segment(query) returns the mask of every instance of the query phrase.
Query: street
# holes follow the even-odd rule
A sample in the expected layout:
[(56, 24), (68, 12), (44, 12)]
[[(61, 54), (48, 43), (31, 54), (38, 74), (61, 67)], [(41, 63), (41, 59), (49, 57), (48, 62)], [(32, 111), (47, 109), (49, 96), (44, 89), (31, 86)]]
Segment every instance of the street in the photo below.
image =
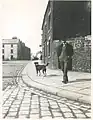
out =
[(47, 93), (44, 97), (42, 95), (34, 94), (35, 93), (29, 90), (31, 89), (23, 89), (19, 87), (13, 86), (10, 88), (6, 88), (8, 89), (4, 92), (3, 103), (3, 118), (37, 118), (35, 119), (47, 117), (52, 118), (58, 117), (65, 118), (90, 118), (90, 113), (91, 109), (89, 105), (85, 105), (81, 103), (74, 101), (69, 100), (65, 98), (62, 98), (55, 96), (50, 95), (50, 97), (47, 97)]
[(34, 119), (45, 118), (90, 118), (91, 116), (91, 106), (87, 104), (82, 103), (72, 100), (70, 100), (66, 98), (59, 97), (50, 93), (47, 93), (41, 90), (37, 89), (33, 87), (25, 86), (27, 85), (23, 83), (22, 78), (23, 77), (17, 77), (18, 83), (17, 85), (8, 85), (8, 86), (3, 92), (3, 106), (2, 104), (3, 110), (2, 109), (3, 114), (2, 118), (30, 118)]

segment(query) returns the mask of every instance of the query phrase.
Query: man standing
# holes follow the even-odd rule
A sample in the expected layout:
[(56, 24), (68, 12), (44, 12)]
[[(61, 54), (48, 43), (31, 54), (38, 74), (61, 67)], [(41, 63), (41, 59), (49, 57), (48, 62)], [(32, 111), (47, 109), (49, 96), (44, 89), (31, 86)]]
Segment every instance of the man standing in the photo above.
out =
[(66, 84), (68, 82), (68, 78), (67, 74), (68, 70), (68, 63), (70, 58), (72, 57), (73, 53), (73, 49), (72, 45), (68, 44), (66, 41), (66, 39), (64, 39), (63, 41), (62, 39), (62, 44), (58, 46), (57, 51), (58, 61), (59, 59), (61, 69), (63, 72), (63, 81), (62, 82)]

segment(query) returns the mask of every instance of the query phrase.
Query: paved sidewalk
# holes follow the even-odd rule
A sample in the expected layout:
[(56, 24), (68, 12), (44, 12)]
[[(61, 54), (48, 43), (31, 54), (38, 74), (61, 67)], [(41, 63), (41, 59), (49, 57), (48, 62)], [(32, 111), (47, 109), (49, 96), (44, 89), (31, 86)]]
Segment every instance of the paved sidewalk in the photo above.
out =
[(68, 84), (63, 84), (62, 81), (62, 72), (59, 70), (51, 70), (47, 68), (47, 76), (45, 77), (44, 78), (42, 74), (41, 76), (36, 76), (36, 72), (35, 67), (33, 63), (34, 61), (33, 62), (29, 62), (29, 63), (25, 68), (22, 73), (22, 75), (24, 83), (30, 86), (32, 86), (45, 91), (50, 93), (55, 94), (59, 96), (65, 97), (70, 99), (79, 101), (85, 103), (87, 103), (91, 104), (91, 75), (90, 73), (79, 72), (75, 72), (69, 71), (68, 74), (69, 81)]

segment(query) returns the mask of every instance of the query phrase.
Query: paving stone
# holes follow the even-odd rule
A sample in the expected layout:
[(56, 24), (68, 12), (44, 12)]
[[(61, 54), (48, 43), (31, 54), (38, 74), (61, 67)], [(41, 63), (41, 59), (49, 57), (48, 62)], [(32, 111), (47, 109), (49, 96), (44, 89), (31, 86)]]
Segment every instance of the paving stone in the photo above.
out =
[(32, 104), (31, 106), (32, 110), (34, 108), (39, 108), (39, 105), (37, 104)]
[(14, 116), (7, 116), (7, 119), (14, 119), (16, 117)]
[(32, 95), (32, 101), (34, 98), (34, 100), (38, 99), (38, 95)]
[(18, 100), (22, 100), (23, 96), (17, 96), (17, 98)]
[(49, 105), (48, 101), (45, 102), (45, 103), (41, 101), (40, 100), (40, 105), (43, 105), (41, 106), (45, 105)]
[[(52, 116), (51, 115), (45, 115), (45, 116), (42, 116), (42, 118), (43, 120), (45, 119), (45, 120), (51, 120), (52, 119)], [(53, 120), (55, 120), (54, 117)], [(43, 119), (43, 118), (45, 118)], [(57, 120), (57, 119), (56, 120)]]
[(31, 98), (31, 92), (30, 94), (26, 94), (24, 98)]
[(91, 113), (92, 110), (91, 109), (87, 109), (86, 111)]
[(13, 101), (15, 99), (11, 97), (10, 96), (9, 101)]
[(6, 103), (2, 106), (5, 107), (6, 105), (6, 107), (11, 105), (11, 103)]
[(39, 102), (37, 101), (32, 101), (31, 104), (33, 105), (37, 104), (38, 106)]
[(2, 110), (8, 110), (9, 108), (9, 106), (5, 107), (2, 107)]
[(26, 110), (20, 110), (19, 113), (19, 115), (26, 115), (30, 112), (28, 110), (24, 111)]
[(66, 103), (66, 105), (71, 106), (73, 104), (69, 103)]
[(9, 110), (6, 109), (1, 112), (4, 113), (5, 113)]
[(79, 106), (73, 106), (75, 105), (72, 106), (71, 104), (70, 108), (74, 110), (76, 110), (77, 109), (81, 107)]
[(2, 117), (0, 118), (4, 118), (5, 114), (6, 113), (2, 113)]
[(30, 101), (25, 101), (27, 100), (24, 101), (23, 99), (22, 104), (26, 104), (24, 103), (30, 104)]
[(31, 112), (31, 114), (39, 114), (39, 109), (32, 109)]
[(15, 99), (14, 104), (20, 104), (22, 102), (20, 100), (16, 100)]
[(19, 110), (17, 109), (19, 108), (11, 107), (9, 111), (12, 112)]
[(27, 103), (27, 104), (22, 103), (21, 106), (22, 107), (29, 107), (31, 105)]
[(9, 111), (9, 114), (6, 116), (16, 116), (17, 112), (18, 111)]
[(11, 105), (5, 104), (4, 103), (3, 107), (9, 107)]
[(83, 112), (77, 109), (72, 111), (76, 114), (77, 113), (81, 113)]
[(21, 116), (20, 114), (18, 118), (21, 119), (25, 119), (27, 115), (23, 114)]
[(51, 107), (50, 105), (51, 109), (55, 109), (59, 107), (56, 105), (51, 105)]
[(52, 101), (51, 103), (50, 101), (50, 105), (53, 106), (57, 105), (57, 103)]
[(80, 113), (81, 114), (77, 113), (79, 114), (74, 114), (79, 118), (86, 118), (86, 116), (85, 115)]
[(63, 104), (58, 103), (60, 104), (58, 105), (62, 108), (67, 108), (67, 105)]
[(29, 107), (25, 107), (21, 106), (20, 111), (27, 111), (28, 110), (29, 112)]
[(91, 117), (92, 114), (91, 113), (87, 113), (85, 114), (89, 117)]
[(89, 108), (84, 107), (80, 107), (80, 110), (81, 108), (84, 112), (85, 111)]
[(41, 109), (42, 111), (47, 110), (49, 110), (49, 108), (47, 107), (41, 107)]
[(9, 100), (5, 102), (5, 104), (9, 104), (9, 106), (12, 102), (13, 101), (9, 101)]
[(14, 102), (11, 106), (11, 108), (18, 108), (20, 106), (18, 104), (14, 104)]
[(63, 114), (66, 116), (64, 117), (68, 118), (73, 117), (73, 114), (71, 112), (67, 112)]
[(11, 98), (15, 99), (15, 95), (11, 95)]
[(54, 112), (60, 112), (60, 109), (58, 108), (56, 109), (50, 109)]
[(53, 114), (55, 117), (59, 117), (57, 116), (61, 117), (63, 115), (61, 113), (56, 111), (57, 112), (53, 112)]
[(39, 118), (39, 114), (31, 114), (30, 117), (32, 120), (36, 120), (37, 119), (38, 120)]
[(70, 112), (72, 111), (68, 108), (62, 108), (60, 109), (64, 112)]
[(40, 97), (40, 100), (42, 103), (47, 102), (47, 99), (42, 97)]
[(41, 111), (41, 114), (42, 116), (51, 115), (50, 111)]
[(30, 99), (31, 98), (24, 98), (24, 101), (28, 101), (29, 103)]

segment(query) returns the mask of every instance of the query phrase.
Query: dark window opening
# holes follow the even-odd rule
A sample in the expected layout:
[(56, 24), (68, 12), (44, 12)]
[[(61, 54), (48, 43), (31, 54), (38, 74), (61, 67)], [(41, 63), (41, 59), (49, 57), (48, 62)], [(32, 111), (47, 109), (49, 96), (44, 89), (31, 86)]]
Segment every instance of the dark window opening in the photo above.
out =
[(13, 49), (11, 49), (11, 53), (13, 53)]
[(13, 55), (11, 55), (11, 61), (13, 59)]
[(13, 47), (13, 44), (11, 44), (11, 47)]
[(4, 49), (3, 48), (2, 53), (4, 53)]
[(4, 48), (4, 43), (2, 47)]
[(2, 59), (4, 60), (4, 55), (2, 55)]

